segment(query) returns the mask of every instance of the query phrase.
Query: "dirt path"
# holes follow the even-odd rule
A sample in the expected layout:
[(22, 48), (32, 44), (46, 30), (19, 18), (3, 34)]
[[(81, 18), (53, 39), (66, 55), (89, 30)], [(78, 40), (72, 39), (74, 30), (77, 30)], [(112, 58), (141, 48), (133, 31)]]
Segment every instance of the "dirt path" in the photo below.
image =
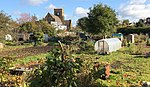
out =
[(1, 51), (0, 53), (0, 57), (5, 57), (10, 56), (8, 57), (22, 58), (29, 56), (32, 56), (37, 55), (43, 53), (45, 53), (51, 50), (52, 47), (50, 46), (38, 46), (36, 47), (31, 47), (19, 49), (7, 51)]

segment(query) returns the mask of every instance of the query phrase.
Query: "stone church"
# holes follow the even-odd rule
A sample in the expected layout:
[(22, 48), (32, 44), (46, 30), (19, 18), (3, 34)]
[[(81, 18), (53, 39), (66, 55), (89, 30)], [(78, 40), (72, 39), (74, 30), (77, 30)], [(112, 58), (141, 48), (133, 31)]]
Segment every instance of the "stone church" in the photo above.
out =
[(72, 25), (71, 20), (65, 20), (64, 17), (64, 10), (61, 8), (56, 8), (58, 9), (54, 9), (54, 14), (47, 13), (47, 14), (44, 19), (46, 21), (50, 24), (53, 24), (57, 30), (66, 30), (67, 29), (68, 30), (72, 28)]

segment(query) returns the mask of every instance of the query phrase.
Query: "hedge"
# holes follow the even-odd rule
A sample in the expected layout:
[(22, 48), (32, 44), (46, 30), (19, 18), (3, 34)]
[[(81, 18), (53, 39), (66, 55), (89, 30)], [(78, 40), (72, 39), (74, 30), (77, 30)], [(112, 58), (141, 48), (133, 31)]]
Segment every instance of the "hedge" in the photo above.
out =
[(117, 33), (122, 33), (123, 35), (134, 34), (149, 34), (150, 36), (150, 27), (128, 27), (124, 28), (119, 28), (117, 29)]

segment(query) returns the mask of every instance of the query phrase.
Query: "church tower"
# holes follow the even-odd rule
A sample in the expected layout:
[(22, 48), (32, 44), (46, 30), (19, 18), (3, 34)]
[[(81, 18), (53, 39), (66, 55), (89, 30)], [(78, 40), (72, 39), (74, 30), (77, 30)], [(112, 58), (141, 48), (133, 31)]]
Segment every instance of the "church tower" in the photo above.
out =
[(54, 9), (54, 15), (58, 16), (61, 20), (64, 25), (64, 10), (61, 8), (58, 9)]

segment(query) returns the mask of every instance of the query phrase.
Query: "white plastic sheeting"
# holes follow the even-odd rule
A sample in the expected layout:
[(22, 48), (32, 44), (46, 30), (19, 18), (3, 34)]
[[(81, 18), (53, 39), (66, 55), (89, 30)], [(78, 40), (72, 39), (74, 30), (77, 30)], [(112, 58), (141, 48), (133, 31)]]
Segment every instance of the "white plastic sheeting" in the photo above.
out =
[(11, 41), (12, 40), (12, 36), (10, 34), (6, 34), (8, 35), (5, 35), (5, 40), (7, 40)]
[(97, 53), (102, 54), (106, 54), (111, 52), (116, 51), (121, 48), (121, 41), (117, 38), (108, 38), (110, 39), (105, 39), (99, 40), (95, 43), (95, 47), (94, 48), (96, 52), (97, 50)]

